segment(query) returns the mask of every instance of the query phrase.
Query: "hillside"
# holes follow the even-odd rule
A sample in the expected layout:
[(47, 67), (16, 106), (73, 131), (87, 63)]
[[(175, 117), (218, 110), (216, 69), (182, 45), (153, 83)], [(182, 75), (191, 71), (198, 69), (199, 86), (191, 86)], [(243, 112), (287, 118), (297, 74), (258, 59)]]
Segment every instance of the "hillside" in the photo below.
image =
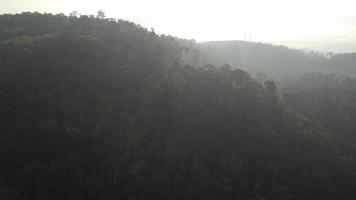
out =
[[(309, 74), (293, 79), (287, 79), (279, 89), (274, 82), (269, 80), (259, 83), (245, 71), (231, 67), (237, 59), (231, 59), (231, 65), (194, 65), (187, 60), (187, 51), (201, 52), (198, 48), (191, 48), (187, 41), (164, 35), (159, 35), (140, 26), (123, 20), (107, 19), (101, 16), (71, 16), (31, 13), (14, 15), (0, 15), (0, 22), (0, 181), (0, 199), (9, 200), (71, 200), (111, 200), (116, 199), (145, 200), (248, 199), (252, 200), (340, 199), (351, 200), (355, 198), (356, 176), (356, 142), (354, 120), (356, 80), (352, 77), (318, 74)], [(305, 56), (298, 51), (266, 45), (260, 53), (250, 52), (259, 56), (271, 49), (279, 49), (279, 56)], [(260, 44), (241, 43), (240, 51), (248, 51), (250, 45), (260, 48)], [(302, 83), (309, 81), (311, 85), (317, 76), (319, 81), (314, 88), (306, 88)], [(212, 50), (209, 54), (220, 56), (216, 51), (230, 53), (225, 48)], [(255, 63), (257, 69), (263, 63), (261, 59)], [(198, 47), (209, 49), (210, 42)], [(278, 96), (278, 91), (283, 91), (284, 97)]]
[(198, 43), (187, 41), (183, 43), (188, 47), (185, 52), (184, 57), (187, 62), (196, 65), (200, 65), (213, 64), (218, 66), (227, 63), (236, 68), (245, 70), (253, 74), (260, 73), (264, 73), (270, 76), (278, 76), (288, 74), (299, 74), (309, 72), (318, 72), (331, 73), (350, 74), (348, 73), (356, 74), (356, 53), (335, 54), (331, 52), (327, 53), (323, 53), (314, 51), (305, 51), (293, 49), (283, 46), (277, 46), (269, 44), (243, 41), (219, 41)]
[[(290, 74), (312, 72), (337, 73), (344, 74), (356, 74), (356, 53), (341, 53), (337, 54), (332, 52), (327, 53), (323, 53), (315, 51), (305, 51), (293, 49), (283, 46), (276, 46), (271, 44), (241, 41), (217, 41), (197, 43), (198, 42), (175, 38), (179, 44), (185, 62), (194, 66), (204, 66), (208, 64), (212, 64), (216, 66), (220, 66), (224, 64), (229, 64), (234, 68), (241, 69), (253, 74), (260, 73), (264, 73), (274, 77), (286, 74)], [(83, 15), (79, 18), (75, 17), (67, 17), (62, 14), (54, 15), (50, 14), (28, 13), (23, 13), (19, 15), (0, 15), (0, 41), (23, 36), (38, 36), (50, 33), (65, 32), (98, 32), (101, 26), (97, 24), (89, 23), (96, 17)], [(122, 26), (126, 26), (130, 29), (128, 25), (123, 25), (126, 23), (135, 26), (134, 24), (120, 20)], [(108, 23), (116, 21), (113, 19), (105, 19)], [(141, 28), (139, 25), (135, 25)]]

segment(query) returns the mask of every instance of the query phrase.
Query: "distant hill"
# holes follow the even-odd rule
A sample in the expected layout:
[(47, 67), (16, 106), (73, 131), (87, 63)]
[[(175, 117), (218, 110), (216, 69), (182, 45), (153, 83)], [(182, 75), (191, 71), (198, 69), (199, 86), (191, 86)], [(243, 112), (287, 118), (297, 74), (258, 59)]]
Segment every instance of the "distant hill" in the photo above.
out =
[(243, 41), (217, 41), (198, 43), (186, 41), (184, 44), (188, 47), (185, 52), (185, 60), (193, 65), (198, 65), (213, 64), (218, 66), (224, 64), (229, 64), (233, 67), (245, 70), (251, 73), (266, 73), (272, 75), (276, 75), (292, 73), (320, 72), (333, 73), (356, 73), (356, 53), (342, 54), (324, 53), (313, 51), (305, 51), (293, 49), (283, 46), (277, 46), (269, 44)]
[[(245, 70), (253, 74), (260, 73), (265, 73), (269, 75), (278, 75), (292, 73), (321, 72), (329, 73), (356, 74), (356, 53), (346, 53), (342, 54), (328, 53), (323, 53), (315, 51), (306, 51), (293, 49), (283, 46), (277, 46), (269, 44), (243, 41), (215, 41), (199, 43), (183, 39), (177, 39), (181, 45), (180, 49), (185, 49), (182, 53), (184, 61), (194, 66), (203, 66), (207, 64), (212, 64), (218, 66), (225, 64), (229, 64), (234, 68)], [(14, 38), (24, 36), (37, 36), (45, 34), (51, 34), (60, 32), (89, 33), (99, 32), (102, 25), (92, 22), (96, 20), (94, 16), (68, 17), (62, 14), (54, 15), (50, 14), (30, 13), (28, 12), (15, 15), (0, 15), (0, 41), (8, 40)], [(119, 20), (123, 29), (130, 29), (135, 26), (140, 27), (140, 26), (123, 20)], [(114, 23), (114, 19), (105, 19), (109, 23)]]

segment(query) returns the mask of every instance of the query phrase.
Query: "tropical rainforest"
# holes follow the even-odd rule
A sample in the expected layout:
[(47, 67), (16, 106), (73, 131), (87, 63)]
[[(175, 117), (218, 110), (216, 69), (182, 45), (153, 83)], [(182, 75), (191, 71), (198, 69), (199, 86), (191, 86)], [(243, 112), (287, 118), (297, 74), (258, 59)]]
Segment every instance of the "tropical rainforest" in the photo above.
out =
[(98, 12), (97, 16), (29, 13), (0, 15), (0, 200), (112, 200), (117, 199), (140, 200), (313, 200), (352, 200), (356, 198), (356, 94), (356, 54), (341, 54), (296, 50), (281, 46), (241, 41), (210, 42), (200, 43), (194, 41), (156, 33), (131, 22), (107, 18), (103, 12)]

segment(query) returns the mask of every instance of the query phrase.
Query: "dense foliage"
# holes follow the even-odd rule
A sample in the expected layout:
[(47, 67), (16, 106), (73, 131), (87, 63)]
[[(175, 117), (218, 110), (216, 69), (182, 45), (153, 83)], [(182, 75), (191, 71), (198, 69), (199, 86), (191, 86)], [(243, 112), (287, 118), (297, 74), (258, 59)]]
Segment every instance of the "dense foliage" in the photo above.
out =
[(254, 74), (257, 73), (264, 73), (273, 76), (287, 74), (314, 72), (318, 71), (328, 73), (356, 74), (356, 70), (355, 66), (356, 60), (356, 53), (340, 53), (336, 54), (332, 52), (322, 53), (324, 52), (291, 49), (284, 46), (277, 46), (262, 43), (241, 41), (221, 41), (198, 43), (197, 42), (184, 40), (184, 44), (188, 47), (184, 53), (184, 59), (189, 63), (198, 66), (208, 64), (220, 65), (226, 63)]
[[(196, 67), (186, 64), (182, 55), (187, 48), (182, 41), (168, 36), (158, 35), (139, 26), (125, 21), (117, 21), (99, 16), (71, 16), (31, 13), (0, 16), (0, 182), (0, 199), (10, 200), (63, 200), (158, 199), (259, 199), (290, 200), (303, 199), (354, 199), (356, 183), (355, 149), (356, 141), (354, 134), (356, 128), (352, 121), (356, 117), (352, 109), (356, 108), (356, 79), (322, 75), (321, 81), (340, 80), (341, 85), (333, 82), (315, 90), (302, 85), (306, 82), (303, 78), (281, 82), (281, 92), (271, 80), (260, 84), (242, 70), (234, 69), (228, 65)], [(282, 99), (278, 93), (285, 94)]]

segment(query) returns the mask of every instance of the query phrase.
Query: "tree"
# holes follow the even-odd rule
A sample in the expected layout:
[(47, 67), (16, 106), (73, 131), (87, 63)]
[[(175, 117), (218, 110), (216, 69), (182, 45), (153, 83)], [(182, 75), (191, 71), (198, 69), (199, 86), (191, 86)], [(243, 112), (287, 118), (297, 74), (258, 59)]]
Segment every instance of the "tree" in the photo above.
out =
[(101, 20), (105, 19), (106, 15), (105, 15), (104, 11), (100, 10), (97, 12), (96, 18), (101, 19)]
[(78, 17), (80, 15), (79, 12), (75, 11), (73, 11), (70, 13), (70, 17)]

